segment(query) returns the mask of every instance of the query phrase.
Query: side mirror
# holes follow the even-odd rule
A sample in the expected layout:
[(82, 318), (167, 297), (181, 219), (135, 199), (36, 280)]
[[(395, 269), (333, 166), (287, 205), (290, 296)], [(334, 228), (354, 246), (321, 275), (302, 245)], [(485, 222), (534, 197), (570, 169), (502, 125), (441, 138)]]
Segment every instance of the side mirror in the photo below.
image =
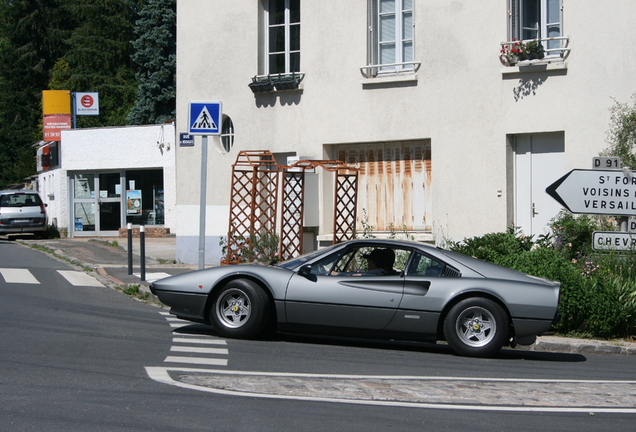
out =
[(304, 265), (299, 269), (298, 274), (302, 276), (306, 276), (310, 274), (311, 274), (311, 270), (312, 266), (309, 264), (305, 264), (307, 265)]

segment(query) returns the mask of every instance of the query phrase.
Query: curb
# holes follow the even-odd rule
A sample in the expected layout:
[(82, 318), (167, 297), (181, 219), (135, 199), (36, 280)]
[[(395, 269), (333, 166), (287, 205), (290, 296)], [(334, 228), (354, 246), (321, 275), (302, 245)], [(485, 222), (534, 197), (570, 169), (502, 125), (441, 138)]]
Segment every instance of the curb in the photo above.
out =
[(529, 351), (550, 352), (556, 352), (576, 354), (589, 354), (608, 355), (631, 356), (636, 357), (636, 346), (632, 346), (612, 345), (611, 342), (601, 341), (597, 341), (594, 343), (578, 340), (565, 342), (544, 340), (538, 340), (535, 344), (529, 347)]

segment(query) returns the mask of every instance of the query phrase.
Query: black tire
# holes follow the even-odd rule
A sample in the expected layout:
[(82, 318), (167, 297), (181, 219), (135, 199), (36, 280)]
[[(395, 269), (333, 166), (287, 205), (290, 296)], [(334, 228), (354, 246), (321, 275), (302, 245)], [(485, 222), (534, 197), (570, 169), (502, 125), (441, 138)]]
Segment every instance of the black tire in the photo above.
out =
[(507, 314), (501, 306), (493, 301), (485, 298), (476, 297), (462, 300), (451, 309), (445, 319), (443, 328), (446, 340), (452, 349), (459, 355), (474, 357), (490, 357), (496, 354), (503, 346), (507, 340), (508, 328), (508, 321)]
[(259, 335), (267, 326), (270, 315), (270, 299), (260, 286), (247, 279), (236, 279), (228, 283), (215, 293), (209, 312), (209, 320), (222, 337), (245, 339), (253, 338)]

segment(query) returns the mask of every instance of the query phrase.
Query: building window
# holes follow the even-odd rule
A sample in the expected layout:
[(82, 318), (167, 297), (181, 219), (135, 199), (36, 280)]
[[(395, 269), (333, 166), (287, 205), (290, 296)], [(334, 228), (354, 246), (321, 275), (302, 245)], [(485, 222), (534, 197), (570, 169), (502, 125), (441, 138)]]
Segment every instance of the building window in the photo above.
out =
[[(543, 44), (548, 50), (561, 48), (561, 40), (544, 40), (548, 38), (557, 38), (562, 36), (562, 15), (561, 0), (510, 0), (509, 10), (510, 22), (510, 40), (516, 39), (521, 40), (540, 39), (544, 39)], [(553, 54), (560, 54), (556, 50)]]
[(268, 74), (291, 73), (300, 71), (300, 0), (268, 0), (265, 5), (267, 28), (266, 46), (267, 60), (267, 65), (266, 69)]
[(414, 68), (413, 57), (414, 49), (413, 30), (414, 26), (413, 13), (413, 0), (369, 0), (370, 14), (370, 62), (374, 65), (381, 65), (379, 72), (392, 72), (404, 70), (410, 70)]
[(223, 148), (226, 153), (232, 149), (234, 141), (234, 128), (233, 123), (230, 117), (225, 116), (222, 122), (221, 135), (221, 141)]

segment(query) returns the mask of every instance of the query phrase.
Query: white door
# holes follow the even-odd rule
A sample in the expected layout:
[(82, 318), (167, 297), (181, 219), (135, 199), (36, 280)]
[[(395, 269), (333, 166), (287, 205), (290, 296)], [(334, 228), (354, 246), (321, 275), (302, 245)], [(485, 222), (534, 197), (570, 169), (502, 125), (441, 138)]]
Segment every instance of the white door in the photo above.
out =
[(557, 215), (562, 208), (560, 204), (546, 193), (545, 189), (565, 173), (564, 135), (561, 131), (556, 133), (526, 134), (515, 136), (515, 224), (525, 235), (539, 235), (547, 233), (550, 220)]

